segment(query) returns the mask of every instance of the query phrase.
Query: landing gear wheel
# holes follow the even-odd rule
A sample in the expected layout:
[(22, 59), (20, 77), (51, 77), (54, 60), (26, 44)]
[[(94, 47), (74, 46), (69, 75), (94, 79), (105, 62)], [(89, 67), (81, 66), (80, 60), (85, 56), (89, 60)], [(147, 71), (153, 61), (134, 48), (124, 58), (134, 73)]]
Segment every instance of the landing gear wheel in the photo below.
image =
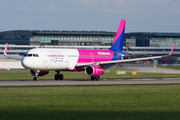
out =
[(99, 81), (100, 77), (101, 76), (97, 76), (95, 77), (96, 81)]
[(57, 80), (58, 80), (59, 76), (58, 74), (55, 74), (54, 79)]
[(63, 75), (61, 73), (59, 76), (60, 81), (61, 80), (63, 80)]
[(91, 76), (91, 81), (95, 81), (93, 80), (99, 81), (100, 77), (101, 76)]
[(56, 75), (55, 73), (54, 79), (57, 80), (63, 80), (63, 78), (64, 78), (62, 74), (58, 74), (61, 72), (59, 71), (54, 71), (58, 73)]
[(33, 77), (33, 80), (36, 81), (38, 80), (38, 77)]
[(91, 76), (91, 81), (94, 81), (95, 77), (93, 76)]

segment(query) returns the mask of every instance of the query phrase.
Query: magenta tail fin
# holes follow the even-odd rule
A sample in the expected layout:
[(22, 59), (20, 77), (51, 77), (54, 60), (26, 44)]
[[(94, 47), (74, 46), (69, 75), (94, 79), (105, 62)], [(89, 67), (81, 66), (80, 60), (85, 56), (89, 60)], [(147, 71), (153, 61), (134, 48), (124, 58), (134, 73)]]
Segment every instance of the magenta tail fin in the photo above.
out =
[(110, 49), (114, 51), (120, 51), (118, 50), (123, 51), (124, 38), (125, 28), (126, 20), (121, 20), (121, 22), (119, 26), (118, 30), (115, 37), (113, 44)]

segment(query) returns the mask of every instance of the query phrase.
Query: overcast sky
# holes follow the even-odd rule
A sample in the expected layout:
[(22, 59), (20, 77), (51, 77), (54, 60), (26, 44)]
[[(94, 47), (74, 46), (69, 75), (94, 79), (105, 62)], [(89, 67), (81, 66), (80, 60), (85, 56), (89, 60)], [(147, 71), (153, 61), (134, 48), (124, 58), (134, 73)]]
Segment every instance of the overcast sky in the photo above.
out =
[(126, 33), (129, 32), (176, 32), (180, 33), (180, 0), (0, 0), (0, 28), (2, 31), (11, 30), (70, 30), (93, 31), (111, 31), (116, 32), (120, 22), (122, 19), (126, 19)]

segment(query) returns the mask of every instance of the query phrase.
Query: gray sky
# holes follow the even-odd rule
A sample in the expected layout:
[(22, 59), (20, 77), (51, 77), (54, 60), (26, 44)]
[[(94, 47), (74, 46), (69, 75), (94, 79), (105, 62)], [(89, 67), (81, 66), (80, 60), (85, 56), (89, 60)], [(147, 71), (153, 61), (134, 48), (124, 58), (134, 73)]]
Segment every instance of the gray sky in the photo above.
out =
[(10, 30), (64, 30), (101, 31), (111, 31), (116, 32), (120, 22), (122, 19), (126, 19), (126, 33), (129, 32), (180, 32), (180, 0), (0, 0), (0, 27), (3, 31)]

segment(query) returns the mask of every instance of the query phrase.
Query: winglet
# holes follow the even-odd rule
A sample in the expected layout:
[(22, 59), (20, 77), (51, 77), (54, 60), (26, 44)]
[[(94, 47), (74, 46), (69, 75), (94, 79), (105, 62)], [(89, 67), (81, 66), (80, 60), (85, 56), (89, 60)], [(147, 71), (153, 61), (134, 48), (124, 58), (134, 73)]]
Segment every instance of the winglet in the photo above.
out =
[(172, 49), (170, 53), (171, 56), (173, 53), (176, 42), (175, 42)]
[(4, 55), (7, 55), (7, 51), (8, 43), (6, 43), (5, 50), (4, 51)]

